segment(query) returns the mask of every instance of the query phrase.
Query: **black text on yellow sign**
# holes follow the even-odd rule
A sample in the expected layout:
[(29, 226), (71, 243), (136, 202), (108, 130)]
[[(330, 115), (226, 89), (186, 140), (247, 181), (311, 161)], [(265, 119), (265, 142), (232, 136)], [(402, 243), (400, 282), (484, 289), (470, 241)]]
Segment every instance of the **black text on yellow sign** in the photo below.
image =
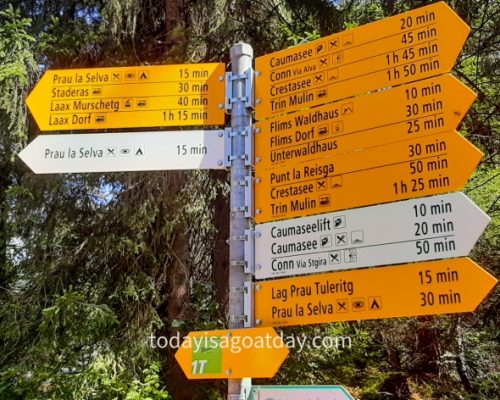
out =
[(194, 64), (109, 68), (62, 70), (48, 70), (26, 100), (27, 104), (42, 131), (169, 126), (205, 125), (219, 125), (224, 123), (224, 64)]
[(275, 168), (256, 170), (255, 202), (257, 223), (318, 214), (344, 209), (450, 192), (463, 188), (482, 157), (483, 153), (456, 132), (450, 131), (363, 150), (301, 163), (291, 163)]
[(371, 94), (348, 99), (301, 111), (269, 119), (256, 123), (255, 148), (256, 166), (258, 170), (293, 162), (302, 162), (351, 152), (417, 137), (453, 130), (457, 127), (476, 97), (476, 94), (451, 75), (447, 74)]
[(338, 272), (266, 281), (255, 284), (255, 317), (260, 326), (287, 326), (360, 320), (470, 312), (474, 310), (498, 282), (495, 278), (468, 258), (451, 259), (342, 272)]
[(332, 35), (303, 45), (262, 56), (256, 59), (256, 118), (259, 120), (382, 88), (410, 82), (450, 71), (471, 29), (443, 1), (434, 4), (337, 34)]

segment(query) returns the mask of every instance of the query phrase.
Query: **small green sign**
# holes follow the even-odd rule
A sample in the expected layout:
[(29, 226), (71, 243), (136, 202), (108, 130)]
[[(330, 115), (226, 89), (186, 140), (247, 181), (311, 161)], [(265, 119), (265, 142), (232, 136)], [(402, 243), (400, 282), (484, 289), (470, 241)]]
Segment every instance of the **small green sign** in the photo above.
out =
[(221, 337), (212, 336), (210, 337), (199, 337), (194, 339), (192, 358), (192, 370), (193, 374), (199, 374), (222, 373), (222, 356)]

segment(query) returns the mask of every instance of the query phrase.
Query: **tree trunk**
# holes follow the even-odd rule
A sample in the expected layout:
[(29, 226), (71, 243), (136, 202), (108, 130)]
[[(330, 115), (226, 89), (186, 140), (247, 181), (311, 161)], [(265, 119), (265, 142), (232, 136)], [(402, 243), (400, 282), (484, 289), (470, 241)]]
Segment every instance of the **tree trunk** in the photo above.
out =
[[(180, 225), (176, 229), (174, 241), (170, 252), (173, 256), (172, 263), (167, 266), (167, 289), (168, 293), (167, 308), (167, 317), (170, 324), (175, 320), (183, 320), (187, 319), (189, 300), (189, 280), (190, 276), (189, 263), (189, 254), (188, 241), (184, 234), (184, 226)], [(169, 393), (176, 399), (183, 400), (188, 400), (193, 398), (192, 384), (188, 381), (175, 358), (176, 349), (169, 349), (167, 356), (168, 364), (167, 378), (166, 381)], [(168, 335), (176, 335), (178, 331), (176, 328), (170, 328)]]
[(463, 340), (463, 330), (461, 326), (460, 321), (458, 317), (453, 319), (452, 330), (455, 334), (457, 349), (455, 359), (456, 368), (462, 384), (467, 393), (472, 394), (477, 393), (471, 383), (468, 372), (467, 362), (465, 356), (465, 346)]
[[(159, 313), (167, 324), (167, 330), (164, 334), (168, 337), (175, 336), (178, 332), (177, 328), (172, 327), (172, 321), (177, 320), (190, 320), (190, 311), (189, 307), (190, 301), (189, 292), (191, 271), (190, 264), (189, 241), (186, 235), (187, 229), (184, 223), (185, 218), (180, 218), (172, 233), (172, 239), (169, 247), (164, 249), (168, 254), (165, 270), (166, 280), (162, 295), (166, 299)], [(165, 354), (166, 358), (166, 367), (165, 380), (168, 391), (175, 399), (186, 400), (193, 398), (193, 386), (186, 378), (175, 358), (176, 349), (167, 347)], [(185, 184), (186, 176), (182, 171), (169, 171), (165, 184), (169, 187), (166, 191), (173, 198), (177, 197), (181, 192)], [(165, 218), (170, 219), (173, 213), (178, 212), (177, 200), (167, 205), (167, 214)]]
[(167, 34), (171, 32), (180, 25), (182, 26), (185, 24), (183, 12), (183, 7), (182, 0), (165, 0), (165, 26)]
[[(0, 181), (0, 289), (1, 297), (5, 294), (5, 290), (8, 286), (7, 264), (8, 260), (7, 253), (7, 245), (9, 238), (6, 230), (7, 226), (6, 220), (7, 216), (6, 191), (11, 183), (8, 177), (10, 169), (8, 163), (0, 161), (1, 170)], [(10, 156), (10, 152), (4, 156), (6, 159)]]
[(434, 327), (432, 325), (436, 317), (430, 316), (428, 317), (422, 317), (417, 319), (421, 324), (417, 332), (416, 353), (419, 355), (420, 363), (415, 366), (418, 371), (416, 372), (424, 372), (439, 373), (439, 363), (441, 355), (439, 331)]

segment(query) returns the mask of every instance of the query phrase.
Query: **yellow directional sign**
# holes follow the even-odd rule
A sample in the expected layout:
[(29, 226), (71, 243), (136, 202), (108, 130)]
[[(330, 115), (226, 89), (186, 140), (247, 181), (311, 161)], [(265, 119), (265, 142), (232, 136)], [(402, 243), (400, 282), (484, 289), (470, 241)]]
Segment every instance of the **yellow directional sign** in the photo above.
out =
[[(261, 282), (255, 285), (255, 309), (256, 321), (263, 326), (285, 326), (360, 320), (470, 312), (474, 310), (498, 282), (495, 278), (468, 258), (460, 258), (411, 264), (298, 277)], [(423, 252), (430, 247), (429, 243), (423, 239), (421, 246)]]
[(257, 223), (323, 213), (362, 206), (450, 192), (461, 189), (465, 184), (482, 157), (482, 153), (468, 141), (452, 130), (446, 133), (434, 134), (363, 150), (315, 160), (256, 171), (255, 202)]
[(269, 54), (256, 59), (256, 116), (258, 120), (378, 89), (418, 80), (450, 71), (471, 29), (443, 1), (434, 4), (323, 38), (303, 45)]
[(274, 166), (294, 162), (301, 162), (336, 155), (436, 133), (449, 131), (456, 128), (475, 99), (476, 94), (451, 75), (447, 74), (363, 96), (355, 97), (314, 108), (261, 121), (256, 124), (255, 148), (256, 171)]
[(237, 379), (246, 377), (259, 378), (270, 378), (274, 376), (288, 355), (289, 351), (286, 345), (273, 328), (252, 328), (250, 329), (241, 329), (191, 332), (185, 339), (175, 356), (188, 379)]
[(219, 125), (224, 123), (224, 64), (193, 64), (62, 70), (50, 70), (46, 72), (25, 101), (42, 131), (169, 126), (204, 125)]

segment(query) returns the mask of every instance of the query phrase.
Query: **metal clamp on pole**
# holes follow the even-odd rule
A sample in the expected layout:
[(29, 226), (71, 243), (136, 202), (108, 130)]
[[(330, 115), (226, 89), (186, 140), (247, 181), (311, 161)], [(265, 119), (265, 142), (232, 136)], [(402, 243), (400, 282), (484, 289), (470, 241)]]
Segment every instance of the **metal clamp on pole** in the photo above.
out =
[(231, 128), (225, 128), (224, 133), (224, 166), (225, 168), (229, 168), (231, 167), (232, 155), (232, 145)]
[(231, 287), (230, 291), (234, 293), (243, 293), (244, 299), (244, 314), (230, 315), (229, 320), (236, 323), (243, 322), (244, 328), (249, 328), (253, 326), (254, 310), (254, 296), (253, 283), (249, 281), (244, 283), (244, 287)]
[(245, 179), (245, 217), (248, 218), (254, 218), (254, 186), (253, 177), (251, 176), (246, 176)]
[[(253, 68), (249, 67), (243, 74), (234, 74), (231, 72), (226, 72), (226, 103), (225, 107), (226, 111), (233, 109), (233, 103), (238, 102), (245, 102), (246, 108), (254, 108), (254, 76), (255, 76)], [(232, 82), (236, 80), (245, 80), (245, 95), (238, 97), (233, 97), (233, 89)]]
[(230, 266), (241, 266), (246, 267), (246, 261), (231, 261), (230, 264)]
[(230, 322), (237, 323), (241, 323), (242, 321), (245, 325), (246, 319), (246, 315), (230, 315), (230, 319), (229, 317)]
[(247, 126), (244, 130), (238, 131), (234, 131), (229, 128), (225, 128), (225, 134), (224, 141), (225, 139), (224, 152), (224, 165), (226, 168), (230, 168), (232, 160), (236, 159), (238, 155), (232, 155), (232, 139), (239, 134), (245, 138), (245, 149), (244, 153), (239, 155), (240, 158), (245, 161), (245, 166), (254, 166), (254, 153), (253, 126)]
[(244, 303), (244, 312), (245, 316), (244, 327), (249, 328), (254, 326), (254, 297), (253, 282), (245, 282)]
[(253, 68), (250, 68), (245, 72), (247, 81), (247, 83), (245, 87), (246, 91), (245, 95), (246, 99), (246, 107), (254, 109), (255, 102), (254, 99), (254, 90), (255, 74)]
[(245, 235), (241, 235), (243, 236), (233, 236), (228, 238), (227, 241), (229, 243), (231, 243), (231, 241), (244, 241), (246, 240)]
[(244, 272), (248, 274), (255, 274), (255, 240), (254, 236), (256, 231), (250, 229), (246, 229), (245, 233), (244, 254), (245, 262), (246, 263)]
[(248, 166), (253, 166), (254, 164), (254, 149), (253, 126), (250, 126), (245, 128), (245, 134), (244, 132), (245, 140), (245, 165)]

